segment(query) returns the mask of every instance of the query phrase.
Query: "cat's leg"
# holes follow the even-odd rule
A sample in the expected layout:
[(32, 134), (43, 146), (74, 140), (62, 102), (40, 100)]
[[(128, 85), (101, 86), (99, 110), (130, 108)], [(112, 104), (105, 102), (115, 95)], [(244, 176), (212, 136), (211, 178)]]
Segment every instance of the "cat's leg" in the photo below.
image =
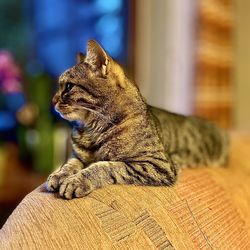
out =
[(177, 171), (175, 165), (171, 162), (165, 160), (153, 159), (141, 161), (135, 162), (120, 162), (102, 161), (91, 164), (88, 168), (83, 169), (77, 173), (73, 175), (66, 178), (60, 186), (59, 192), (60, 196), (70, 200), (74, 197), (82, 197), (88, 194), (95, 189), (103, 187), (110, 184), (129, 184), (142, 185), (159, 186), (164, 185), (169, 186), (174, 184), (176, 180), (177, 175)]
[(73, 157), (69, 159), (68, 160), (68, 161), (60, 167), (50, 174), (47, 180), (47, 187), (48, 191), (52, 191), (53, 192), (58, 191), (60, 185), (65, 179), (66, 178), (77, 173), (78, 172), (84, 167), (82, 162), (78, 159)]

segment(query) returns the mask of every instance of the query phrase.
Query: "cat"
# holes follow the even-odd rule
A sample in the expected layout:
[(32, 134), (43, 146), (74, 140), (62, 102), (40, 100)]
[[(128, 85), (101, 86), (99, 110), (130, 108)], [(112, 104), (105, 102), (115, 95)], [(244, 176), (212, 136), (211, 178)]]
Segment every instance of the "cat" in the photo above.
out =
[(114, 61), (96, 41), (90, 39), (87, 46), (86, 58), (81, 52), (77, 57), (77, 64), (63, 73), (59, 78), (59, 88), (52, 100), (56, 110), (64, 119), (75, 122), (72, 131), (72, 153), (67, 162), (50, 175), (47, 180), (47, 190), (54, 192), (59, 191), (59, 195), (63, 198), (68, 199), (85, 196), (94, 190), (112, 184), (126, 184), (160, 186), (171, 186), (176, 182), (179, 168), (183, 166), (208, 165), (226, 165), (228, 157), (228, 136), (225, 131), (217, 127), (212, 123), (193, 116), (189, 117), (173, 113), (147, 105), (138, 88), (132, 81), (128, 79), (120, 65)]

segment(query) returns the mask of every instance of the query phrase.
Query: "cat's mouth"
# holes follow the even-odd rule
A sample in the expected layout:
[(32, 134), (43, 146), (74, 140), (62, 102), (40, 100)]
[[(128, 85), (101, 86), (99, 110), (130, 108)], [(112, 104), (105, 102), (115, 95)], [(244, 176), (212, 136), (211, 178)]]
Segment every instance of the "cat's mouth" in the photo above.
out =
[(60, 114), (62, 111), (59, 106), (57, 102), (54, 106), (54, 110), (58, 113)]
[(55, 111), (63, 118), (67, 120), (69, 120), (69, 116), (71, 112), (68, 112), (70, 111), (65, 109), (67, 108), (63, 106), (58, 104), (57, 102), (54, 107)]
[[(76, 109), (70, 110), (68, 104), (67, 106), (62, 104), (63, 103), (56, 103), (54, 106), (55, 111), (64, 119), (70, 121), (79, 121), (79, 115), (76, 115), (80, 112), (79, 111), (78, 109), (78, 113)], [(80, 120), (84, 121), (85, 119), (86, 112), (89, 112), (95, 115), (100, 119), (106, 121), (107, 121), (112, 124), (114, 123), (107, 117), (98, 111), (97, 111), (95, 106), (93, 106), (85, 104), (84, 106), (82, 105), (80, 109), (81, 113), (81, 118)]]
[(79, 121), (83, 119), (81, 119), (79, 120), (79, 115), (77, 111), (72, 107), (68, 105), (65, 105), (61, 103), (56, 103), (54, 107), (55, 110), (62, 118), (71, 122), (74, 121)]

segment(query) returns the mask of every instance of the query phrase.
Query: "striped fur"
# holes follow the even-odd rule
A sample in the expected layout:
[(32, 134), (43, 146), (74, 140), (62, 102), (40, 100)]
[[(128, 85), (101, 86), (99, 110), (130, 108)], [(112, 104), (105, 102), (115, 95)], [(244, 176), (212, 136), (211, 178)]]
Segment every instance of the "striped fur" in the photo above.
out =
[(65, 119), (76, 122), (72, 132), (72, 155), (68, 161), (48, 177), (47, 186), (49, 191), (59, 191), (60, 196), (68, 199), (85, 196), (93, 190), (111, 184), (122, 184), (151, 185), (155, 186), (164, 185), (169, 186), (175, 183), (179, 166), (212, 165), (221, 165), (226, 164), (228, 152), (228, 141), (226, 133), (211, 123), (196, 117), (187, 117), (175, 114), (147, 105), (135, 84), (126, 77), (122, 68), (108, 56), (106, 52), (96, 42), (91, 40), (88, 45), (86, 58), (79, 54), (77, 64), (62, 74), (59, 79), (59, 89), (53, 99), (55, 108)]

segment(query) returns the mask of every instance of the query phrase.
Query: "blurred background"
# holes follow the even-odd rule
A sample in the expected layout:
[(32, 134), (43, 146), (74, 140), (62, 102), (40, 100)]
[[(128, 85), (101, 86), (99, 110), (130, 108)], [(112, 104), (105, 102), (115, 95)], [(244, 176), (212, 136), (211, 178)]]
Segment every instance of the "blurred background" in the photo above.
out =
[(245, 0), (102, 0), (65, 0), (57, 1), (45, 0), (41, 1), (29, 0), (0, 0), (0, 169), (0, 228), (14, 208), (27, 193), (45, 181), (49, 172), (64, 162), (67, 154), (70, 126), (56, 115), (50, 102), (56, 89), (57, 78), (66, 69), (74, 65), (76, 52), (85, 52), (86, 41), (91, 38), (100, 42), (111, 56), (120, 62), (135, 81), (150, 104), (184, 114), (195, 114), (214, 121), (222, 127), (232, 130), (246, 130), (250, 128), (250, 72), (248, 68), (250, 64), (250, 33), (249, 29), (250, 17), (250, 2)]

